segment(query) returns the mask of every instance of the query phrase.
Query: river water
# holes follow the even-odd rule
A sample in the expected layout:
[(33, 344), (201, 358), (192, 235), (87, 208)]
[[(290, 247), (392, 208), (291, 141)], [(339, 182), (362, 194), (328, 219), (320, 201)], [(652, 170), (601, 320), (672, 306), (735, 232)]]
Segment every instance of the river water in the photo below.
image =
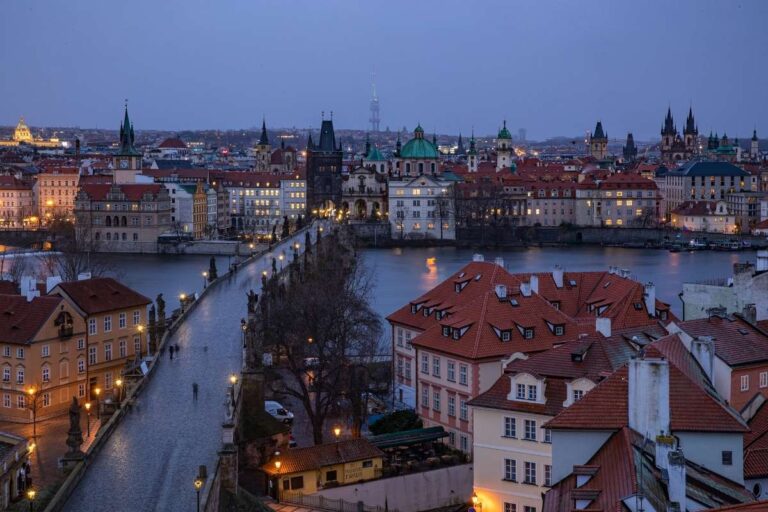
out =
[[(664, 250), (603, 247), (594, 246), (571, 248), (534, 248), (514, 250), (480, 252), (488, 262), (497, 257), (503, 257), (506, 269), (512, 272), (549, 272), (557, 263), (567, 271), (607, 270), (610, 265), (630, 270), (634, 279), (644, 282), (651, 281), (656, 284), (657, 298), (670, 304), (674, 312), (679, 315), (682, 311), (682, 305), (678, 297), (684, 283), (732, 276), (733, 263), (748, 260), (754, 262), (756, 258), (754, 251), (736, 252), (717, 252), (709, 251), (670, 253)], [(434, 248), (411, 248), (373, 249), (362, 251), (362, 257), (367, 267), (374, 273), (376, 286), (372, 300), (375, 310), (384, 317), (434, 287), (472, 259), (473, 254), (471, 250), (448, 247)]]

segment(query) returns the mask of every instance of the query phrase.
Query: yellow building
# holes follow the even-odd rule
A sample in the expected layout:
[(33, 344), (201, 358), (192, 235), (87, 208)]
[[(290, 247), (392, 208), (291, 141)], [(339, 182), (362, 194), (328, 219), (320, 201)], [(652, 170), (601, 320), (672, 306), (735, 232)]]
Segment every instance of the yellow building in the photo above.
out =
[(207, 195), (203, 181), (198, 181), (193, 196), (193, 231), (194, 239), (198, 240), (203, 239), (206, 233), (206, 229), (208, 217), (208, 210)]
[(58, 296), (36, 296), (40, 293), (36, 290), (25, 295), (0, 295), (0, 363), (2, 376), (0, 396), (0, 421), (27, 422), (64, 413), (70, 405), (73, 396), (81, 398), (85, 396), (85, 319), (70, 302)]
[(264, 471), (269, 475), (272, 483), (270, 487), (274, 491), (276, 482), (281, 497), (290, 494), (312, 494), (323, 488), (356, 483), (381, 477), (384, 453), (364, 438), (342, 441), (304, 448), (291, 449), (273, 458), (271, 462), (263, 466)]
[(64, 298), (71, 302), (80, 316), (85, 317), (87, 324), (87, 329), (84, 342), (84, 352), (82, 364), (78, 358), (78, 376), (83, 371), (87, 380), (87, 400), (118, 395), (115, 382), (120, 378), (127, 363), (147, 355), (148, 351), (145, 327), (147, 320), (147, 306), (151, 303), (149, 299), (111, 278), (95, 278), (77, 281), (60, 283), (49, 292)]

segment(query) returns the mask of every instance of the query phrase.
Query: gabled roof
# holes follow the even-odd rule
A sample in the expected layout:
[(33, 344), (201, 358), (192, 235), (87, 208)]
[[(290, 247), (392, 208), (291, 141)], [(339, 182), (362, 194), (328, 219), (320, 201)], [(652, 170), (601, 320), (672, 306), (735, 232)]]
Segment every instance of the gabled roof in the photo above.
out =
[[(360, 438), (346, 440), (303, 448), (293, 448), (282, 453), (278, 458), (282, 462), (279, 473), (283, 475), (306, 471), (316, 470), (328, 466), (375, 458), (384, 456), (383, 452), (370, 443), (367, 439)], [(272, 475), (278, 473), (272, 461), (271, 462), (262, 466), (263, 470)]]
[[(740, 417), (693, 381), (671, 361), (669, 361), (669, 385), (670, 427), (673, 433), (679, 431), (710, 432), (743, 432), (748, 431)], [(580, 400), (562, 412), (552, 420), (546, 424), (546, 428), (559, 429), (577, 429), (616, 430), (628, 426), (628, 367), (624, 366), (597, 386)], [(646, 353), (654, 353), (649, 349)]]
[(722, 161), (708, 161), (692, 160), (680, 168), (669, 172), (668, 175), (680, 175), (692, 177), (701, 176), (749, 176), (749, 173), (731, 163)]
[[(585, 511), (626, 512), (625, 500), (629, 500), (634, 509), (639, 509), (642, 501), (652, 510), (661, 511), (669, 510), (671, 505), (668, 489), (668, 476), (657, 468), (654, 442), (645, 439), (639, 434), (624, 426), (613, 434), (590, 459), (583, 467), (589, 469), (590, 479), (581, 485), (577, 486), (577, 473), (573, 472), (553, 486), (544, 496), (543, 512), (558, 512), (574, 510), (574, 500), (584, 500), (589, 502)], [(736, 504), (753, 501), (753, 497), (741, 484), (729, 480), (690, 461), (685, 460), (686, 496), (710, 509), (725, 504)]]
[(745, 479), (763, 478), (768, 476), (768, 406), (765, 400), (757, 410), (748, 423), (750, 431), (745, 434), (744, 439), (744, 475)]
[(151, 300), (112, 278), (95, 278), (84, 280), (60, 283), (49, 293), (53, 295), (62, 294), (68, 297), (82, 311), (87, 315), (91, 315), (114, 310), (146, 306), (151, 303)]
[(187, 149), (187, 145), (180, 138), (176, 137), (172, 137), (166, 139), (158, 145), (158, 148), (165, 149)]
[(42, 296), (33, 298), (30, 302), (25, 296), (17, 295), (0, 295), (0, 343), (28, 343), (35, 337), (38, 332), (52, 316), (63, 299), (59, 297)]
[(113, 192), (120, 192), (125, 195), (125, 200), (132, 201), (141, 201), (146, 194), (150, 194), (155, 197), (164, 190), (163, 185), (157, 184), (87, 184), (80, 187), (80, 193), (86, 194), (90, 200), (99, 201), (107, 200), (108, 195)]
[(680, 328), (693, 337), (704, 336), (711, 336), (714, 342), (716, 356), (732, 367), (768, 361), (768, 337), (764, 332), (738, 316), (721, 317), (714, 315), (707, 318), (686, 321), (679, 323)]
[(677, 208), (672, 211), (673, 214), (687, 216), (713, 216), (717, 215), (717, 207), (718, 201), (688, 201), (680, 204)]

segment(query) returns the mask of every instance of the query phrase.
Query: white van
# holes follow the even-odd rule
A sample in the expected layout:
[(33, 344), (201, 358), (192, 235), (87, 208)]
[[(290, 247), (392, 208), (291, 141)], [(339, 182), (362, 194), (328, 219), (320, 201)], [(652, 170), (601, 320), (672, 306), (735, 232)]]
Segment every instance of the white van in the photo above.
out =
[(265, 401), (265, 410), (276, 419), (280, 421), (289, 425), (293, 423), (294, 417), (293, 413), (284, 408), (279, 402), (275, 401)]

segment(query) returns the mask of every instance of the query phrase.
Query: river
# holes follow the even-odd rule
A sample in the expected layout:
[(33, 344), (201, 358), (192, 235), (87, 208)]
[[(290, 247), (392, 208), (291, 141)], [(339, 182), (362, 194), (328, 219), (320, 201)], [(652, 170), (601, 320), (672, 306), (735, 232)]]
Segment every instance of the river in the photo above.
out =
[[(534, 248), (514, 250), (480, 252), (488, 262), (497, 257), (503, 257), (506, 269), (512, 272), (548, 272), (558, 263), (567, 271), (607, 270), (610, 265), (630, 270), (634, 279), (643, 282), (651, 281), (655, 283), (658, 298), (670, 304), (674, 313), (681, 314), (682, 308), (678, 295), (682, 290), (682, 283), (732, 276), (733, 263), (748, 260), (754, 262), (756, 258), (754, 251), (736, 252), (717, 252), (709, 251), (670, 253), (664, 250), (646, 249), (634, 249), (592, 246), (569, 248)], [(369, 249), (360, 252), (367, 267), (374, 273), (376, 285), (372, 299), (373, 308), (383, 317), (437, 285), (472, 259), (473, 254), (471, 250), (448, 247), (434, 248), (415, 248)]]

